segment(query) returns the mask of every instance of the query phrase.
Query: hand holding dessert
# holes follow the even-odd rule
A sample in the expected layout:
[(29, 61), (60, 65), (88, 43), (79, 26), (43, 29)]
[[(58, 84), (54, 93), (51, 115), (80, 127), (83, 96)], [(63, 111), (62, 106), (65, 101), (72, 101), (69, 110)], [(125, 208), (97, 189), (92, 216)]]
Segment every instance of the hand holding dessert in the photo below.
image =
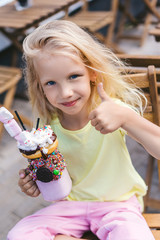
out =
[(20, 187), (22, 192), (23, 192), (27, 195), (31, 197), (35, 197), (39, 196), (40, 192), (38, 187), (35, 181), (33, 181), (33, 179), (28, 173), (27, 175), (25, 169), (21, 169), (19, 172), (19, 176), (20, 176), (18, 183), (19, 187)]
[[(38, 123), (35, 130), (35, 127), (30, 132), (25, 129), (20, 117), (19, 118), (21, 124), (24, 129), (23, 132), (17, 123), (13, 118), (13, 116), (8, 110), (1, 106), (0, 111), (0, 120), (4, 125), (9, 134), (17, 140), (17, 145), (20, 151), (24, 157), (28, 159), (28, 166), (25, 171), (20, 171), (21, 177), (20, 175), (19, 186), (21, 187), (22, 191), (31, 196), (35, 196), (39, 195), (39, 191), (40, 190), (45, 200), (49, 201), (53, 201), (60, 200), (64, 198), (68, 195), (71, 190), (72, 183), (67, 170), (65, 161), (62, 154), (57, 150), (58, 142), (57, 137), (48, 124), (41, 128), (38, 128)], [(36, 189), (38, 184), (39, 190)], [(27, 171), (28, 175), (25, 175)]]

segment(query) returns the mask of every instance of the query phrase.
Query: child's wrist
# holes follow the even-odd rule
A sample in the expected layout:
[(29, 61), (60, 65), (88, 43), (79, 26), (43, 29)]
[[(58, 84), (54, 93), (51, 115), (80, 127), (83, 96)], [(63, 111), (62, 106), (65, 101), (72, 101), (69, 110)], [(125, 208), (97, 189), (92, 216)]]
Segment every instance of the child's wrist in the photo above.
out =
[(125, 130), (127, 131), (128, 127), (127, 128), (128, 124), (132, 121), (132, 115), (133, 111), (130, 109), (126, 107), (122, 107), (123, 109), (124, 110), (120, 112), (123, 113), (121, 115), (122, 123), (121, 127)]

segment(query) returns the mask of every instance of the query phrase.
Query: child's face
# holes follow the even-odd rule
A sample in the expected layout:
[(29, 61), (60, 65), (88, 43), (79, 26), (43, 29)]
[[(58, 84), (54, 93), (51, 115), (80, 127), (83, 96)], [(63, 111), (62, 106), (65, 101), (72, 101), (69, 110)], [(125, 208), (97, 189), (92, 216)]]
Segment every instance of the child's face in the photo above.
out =
[(55, 56), (43, 53), (38, 55), (34, 60), (35, 69), (38, 73), (42, 87), (47, 98), (50, 103), (56, 108), (62, 111), (63, 117), (68, 116), (75, 116), (83, 118), (83, 114), (85, 118), (88, 114), (88, 101), (91, 93), (90, 82), (90, 75), (88, 69), (85, 67), (80, 58), (76, 58), (80, 61), (78, 62), (69, 57), (60, 55)]

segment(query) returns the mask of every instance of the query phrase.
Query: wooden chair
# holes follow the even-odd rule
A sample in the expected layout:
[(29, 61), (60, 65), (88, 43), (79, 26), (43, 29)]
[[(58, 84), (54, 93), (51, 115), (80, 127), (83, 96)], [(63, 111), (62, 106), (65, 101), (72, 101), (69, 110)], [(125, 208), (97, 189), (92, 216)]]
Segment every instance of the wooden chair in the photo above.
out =
[[(22, 76), (20, 69), (11, 67), (1, 66), (0, 67), (0, 93), (1, 97), (4, 93), (4, 98), (3, 103), (0, 107), (3, 105), (6, 108), (10, 111), (11, 111), (15, 118), (16, 120), (17, 118), (11, 108), (13, 101), (16, 89), (16, 87)], [(26, 124), (30, 127), (32, 126), (32, 122), (26, 117), (20, 114), (20, 116), (24, 124)], [(3, 129), (3, 125), (1, 122), (0, 124), (0, 139), (2, 136)]]
[(160, 238), (160, 214), (158, 213), (153, 213), (155, 214), (149, 213), (144, 213), (143, 215), (147, 223), (150, 228), (155, 239), (155, 240), (159, 240)]
[[(128, 70), (130, 71), (132, 66), (133, 71), (136, 72), (144, 72), (146, 71), (148, 66), (150, 65), (154, 65), (156, 69), (157, 86), (160, 92), (160, 56), (156, 55), (142, 55), (124, 54), (116, 54), (118, 58), (119, 58), (124, 62), (129, 65)], [(160, 103), (160, 93), (159, 94), (159, 105)]]
[[(128, 70), (133, 73), (136, 72), (143, 73), (147, 73), (148, 69), (148, 65), (153, 63), (156, 67), (155, 70), (156, 79), (158, 78), (156, 85), (158, 89), (160, 86), (160, 57), (158, 56), (148, 56), (130, 55), (124, 54), (120, 55), (116, 55), (120, 58), (133, 66), (132, 68), (128, 66)], [(146, 182), (148, 186), (148, 191), (145, 200), (145, 209), (147, 209), (147, 207), (152, 207), (158, 209), (160, 209), (160, 201), (158, 201), (150, 197), (150, 193), (152, 182), (152, 178), (154, 169), (154, 165), (155, 159), (151, 157), (151, 158), (148, 159), (148, 164), (146, 174)], [(157, 117), (160, 118), (160, 111), (157, 111)], [(158, 95), (158, 106), (160, 103), (160, 95)], [(158, 119), (157, 122), (156, 124), (158, 124)]]
[[(127, 79), (130, 76), (132, 81), (136, 82), (137, 86), (146, 92), (145, 93), (145, 94), (148, 100), (148, 104), (145, 114), (144, 112), (144, 117), (151, 121), (159, 126), (160, 126), (160, 119), (158, 97), (158, 92), (156, 76), (156, 70), (154, 66), (149, 66), (145, 72), (139, 73), (132, 73), (127, 75)], [(146, 210), (148, 206), (156, 209), (160, 209), (160, 201), (152, 198), (150, 196), (152, 181), (154, 167), (154, 163), (155, 159), (151, 156), (149, 154), (146, 176), (146, 183), (148, 186), (148, 190), (147, 194), (144, 199), (145, 207)], [(159, 175), (160, 177), (160, 163), (158, 160)]]
[[(140, 42), (140, 46), (142, 46), (147, 36), (149, 31), (149, 27), (152, 22), (152, 20), (153, 14), (156, 18), (160, 19), (160, 13), (158, 13), (156, 6), (157, 4), (157, 0), (143, 0), (144, 3), (146, 8), (146, 14), (145, 18), (140, 20), (140, 21), (136, 19), (133, 15), (129, 10), (131, 0), (124, 0), (124, 2), (122, 6), (118, 9), (122, 9), (120, 18), (119, 23), (118, 31), (116, 36), (117, 40), (122, 39), (128, 39), (139, 40)], [(134, 27), (136, 27), (140, 24), (143, 24), (143, 29), (141, 34), (140, 35), (130, 34), (124, 34), (125, 24), (128, 19)]]
[[(157, 81), (158, 95), (158, 103), (160, 106), (160, 56), (151, 56), (139, 55), (121, 54), (117, 54), (117, 58), (118, 57), (123, 61), (129, 64), (128, 71), (143, 73), (147, 72), (148, 70), (148, 65), (153, 65), (156, 67), (155, 70), (156, 77)], [(154, 158), (150, 158), (149, 160), (148, 158), (148, 163), (146, 175), (146, 183), (147, 183), (149, 187), (148, 192), (146, 198), (145, 207), (147, 210), (147, 207), (152, 207), (158, 209), (160, 209), (160, 201), (158, 201), (150, 197), (150, 191), (152, 182), (152, 178), (154, 169), (154, 164), (155, 160)], [(160, 111), (158, 111), (159, 119), (160, 117)]]
[[(156, 80), (155, 67), (153, 66), (149, 66), (146, 72), (140, 73), (135, 73), (127, 74), (125, 77), (126, 81), (128, 81), (131, 83), (136, 84), (137, 88), (141, 88), (144, 91), (145, 95), (148, 100), (148, 104), (146, 110), (144, 114), (144, 117), (150, 121), (160, 126), (160, 120), (158, 112), (159, 111), (158, 106), (158, 101), (157, 84)], [(160, 238), (160, 213), (143, 213), (143, 215), (155, 238), (155, 240), (159, 240)], [(98, 239), (89, 232), (85, 233), (84, 238), (97, 240), (95, 239)], [(160, 180), (160, 160), (158, 160), (158, 164), (159, 182)], [(150, 199), (149, 202), (148, 206), (150, 206)], [(157, 207), (157, 204), (155, 204), (155, 207)], [(147, 200), (146, 198), (145, 201)], [(159, 205), (160, 207), (160, 202)]]
[(141, 55), (125, 54), (116, 54), (118, 58), (119, 58), (123, 61), (124, 61), (130, 65), (130, 66), (139, 67), (148, 67), (150, 65), (154, 65), (156, 68), (157, 71), (157, 68), (160, 68), (160, 56), (156, 55)]
[[(93, 34), (104, 43), (109, 47), (113, 49), (113, 51), (121, 53), (123, 52), (113, 43), (113, 38), (115, 26), (118, 4), (118, 0), (114, 0), (110, 1), (111, 3), (110, 11), (89, 11), (88, 8), (88, 1), (86, 0), (81, 0), (82, 4), (82, 7), (80, 11), (76, 13), (71, 16), (66, 15), (66, 19), (74, 22), (81, 27), (86, 29)], [(108, 25), (108, 29), (106, 35), (104, 36), (100, 34), (99, 30)]]
[(157, 83), (158, 87), (160, 87), (159, 85), (160, 77), (160, 56), (156, 55), (140, 55), (128, 54), (124, 53), (122, 54), (116, 54), (116, 56), (122, 60), (122, 61), (128, 65), (128, 69), (131, 69), (131, 66), (137, 72), (142, 72), (146, 71), (147, 67), (150, 65), (154, 65), (156, 68), (156, 74), (158, 82)]

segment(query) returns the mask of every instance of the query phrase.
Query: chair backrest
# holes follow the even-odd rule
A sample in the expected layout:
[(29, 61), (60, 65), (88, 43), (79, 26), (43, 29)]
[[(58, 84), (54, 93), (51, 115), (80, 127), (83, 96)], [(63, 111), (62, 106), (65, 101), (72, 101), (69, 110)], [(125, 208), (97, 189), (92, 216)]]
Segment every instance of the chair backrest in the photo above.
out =
[(157, 71), (157, 68), (160, 68), (160, 56), (156, 55), (137, 55), (122, 53), (124, 54), (117, 54), (115, 55), (123, 61), (127, 63), (131, 66), (131, 65), (137, 67), (148, 67), (150, 65), (154, 65), (156, 68)]
[(125, 77), (128, 81), (133, 82), (135, 83), (136, 87), (142, 89), (148, 101), (147, 107), (144, 113), (144, 117), (147, 119), (160, 126), (159, 110), (158, 101), (157, 80), (156, 82), (156, 71), (154, 66), (148, 66), (147, 71), (140, 73), (135, 73), (127, 74)]
[[(159, 126), (160, 126), (160, 116), (159, 111), (158, 94), (157, 85), (156, 74), (156, 70), (154, 66), (152, 65), (151, 65), (147, 67), (147, 71), (140, 73), (133, 73), (125, 75), (126, 80), (136, 85), (136, 87), (142, 89), (148, 101), (146, 109), (144, 113), (144, 118), (145, 118), (150, 121)], [(160, 182), (160, 161), (158, 161), (158, 166), (159, 180)]]
[[(133, 71), (140, 72), (146, 72), (147, 67), (150, 65), (154, 65), (156, 68), (156, 70), (157, 86), (160, 90), (160, 56), (156, 55), (142, 55), (124, 54), (116, 54), (118, 58), (119, 58), (124, 62), (129, 65), (128, 69), (130, 70), (132, 66)], [(160, 99), (159, 100), (160, 102)]]

